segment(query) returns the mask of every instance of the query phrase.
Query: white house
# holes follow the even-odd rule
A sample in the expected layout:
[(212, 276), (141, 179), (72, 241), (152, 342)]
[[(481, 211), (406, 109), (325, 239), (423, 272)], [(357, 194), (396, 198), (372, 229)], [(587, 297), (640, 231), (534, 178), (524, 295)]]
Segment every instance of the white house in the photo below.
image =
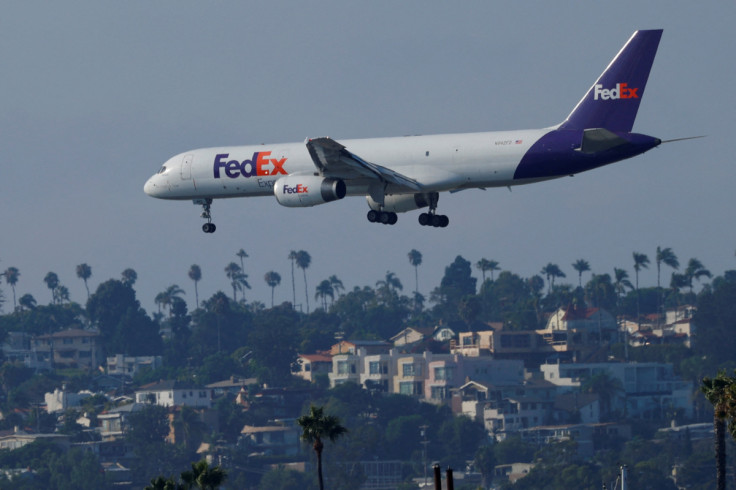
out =
[(135, 392), (135, 399), (136, 403), (143, 403), (154, 404), (167, 407), (186, 405), (191, 407), (206, 408), (210, 408), (211, 404), (211, 392), (209, 390), (172, 380), (164, 380), (157, 382), (142, 386)]

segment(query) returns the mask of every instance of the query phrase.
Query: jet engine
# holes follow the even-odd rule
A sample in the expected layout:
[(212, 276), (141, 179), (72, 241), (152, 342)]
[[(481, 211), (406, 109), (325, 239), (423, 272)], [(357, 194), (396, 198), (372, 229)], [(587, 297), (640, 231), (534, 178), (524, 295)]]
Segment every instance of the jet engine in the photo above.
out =
[(343, 180), (312, 175), (290, 175), (281, 178), (276, 181), (274, 185), (274, 194), (279, 204), (288, 207), (309, 207), (341, 199), (345, 197), (346, 193), (346, 186)]
[(418, 193), (414, 194), (392, 195), (385, 196), (383, 207), (370, 196), (366, 197), (370, 208), (375, 211), (383, 210), (388, 212), (401, 213), (430, 206), (434, 203), (435, 207), (438, 200), (438, 193)]

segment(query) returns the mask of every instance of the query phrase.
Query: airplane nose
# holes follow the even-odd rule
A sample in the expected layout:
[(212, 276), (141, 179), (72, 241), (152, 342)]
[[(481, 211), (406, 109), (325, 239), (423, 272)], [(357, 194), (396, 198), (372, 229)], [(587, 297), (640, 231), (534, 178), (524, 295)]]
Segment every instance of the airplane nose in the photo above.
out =
[(143, 189), (146, 194), (152, 197), (158, 197), (161, 189), (159, 185), (158, 187), (155, 182), (155, 176), (147, 180), (145, 184)]

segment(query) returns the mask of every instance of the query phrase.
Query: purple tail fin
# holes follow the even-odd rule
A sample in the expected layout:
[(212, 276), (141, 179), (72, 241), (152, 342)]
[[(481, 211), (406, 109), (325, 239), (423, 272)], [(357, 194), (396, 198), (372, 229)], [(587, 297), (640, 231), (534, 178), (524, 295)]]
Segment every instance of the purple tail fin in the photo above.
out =
[(612, 131), (631, 132), (641, 99), (643, 95), (650, 71), (663, 30), (637, 30), (561, 125), (559, 129), (581, 129), (604, 128)]

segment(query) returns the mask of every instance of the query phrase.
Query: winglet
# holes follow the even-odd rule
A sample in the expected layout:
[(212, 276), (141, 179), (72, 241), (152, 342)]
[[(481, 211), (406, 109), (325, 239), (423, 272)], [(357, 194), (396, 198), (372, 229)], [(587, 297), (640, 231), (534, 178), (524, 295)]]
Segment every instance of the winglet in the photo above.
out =
[(604, 128), (612, 131), (631, 132), (663, 31), (659, 30), (644, 30), (636, 31), (561, 125), (559, 129), (583, 129)]

